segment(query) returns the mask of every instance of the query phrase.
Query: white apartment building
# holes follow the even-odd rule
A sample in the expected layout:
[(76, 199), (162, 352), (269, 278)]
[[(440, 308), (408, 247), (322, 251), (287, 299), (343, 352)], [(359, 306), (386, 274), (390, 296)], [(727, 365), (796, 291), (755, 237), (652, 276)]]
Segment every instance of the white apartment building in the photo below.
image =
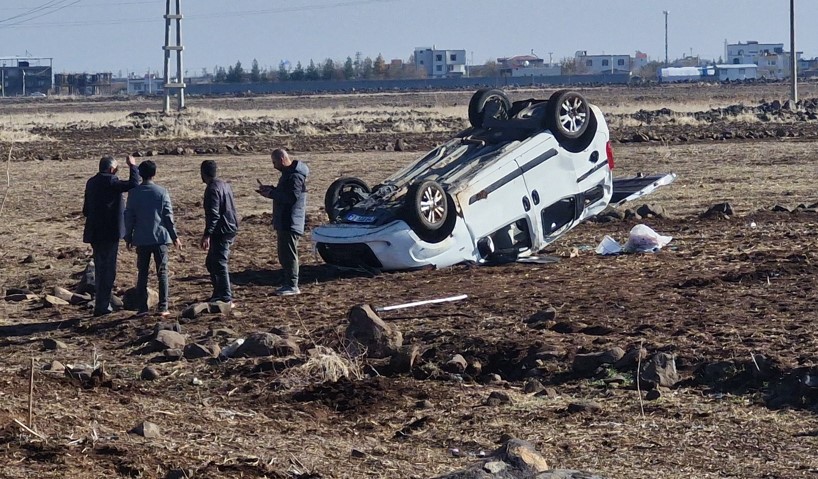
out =
[(425, 71), (428, 77), (432, 78), (455, 77), (464, 76), (466, 73), (466, 50), (439, 50), (434, 47), (417, 47), (414, 52), (415, 67), (417, 72)]
[[(757, 78), (778, 79), (785, 79), (790, 77), (790, 63), (791, 53), (784, 51), (784, 43), (760, 43), (756, 41), (749, 41), (742, 43), (729, 44), (725, 40), (725, 53), (724, 60), (726, 64), (754, 64), (758, 66), (757, 73)], [(796, 51), (796, 58), (800, 60), (801, 53)]]
[(630, 55), (608, 55), (604, 54), (598, 55), (589, 55), (584, 50), (575, 52), (575, 63), (578, 73), (585, 74), (627, 73), (631, 72), (632, 62)]

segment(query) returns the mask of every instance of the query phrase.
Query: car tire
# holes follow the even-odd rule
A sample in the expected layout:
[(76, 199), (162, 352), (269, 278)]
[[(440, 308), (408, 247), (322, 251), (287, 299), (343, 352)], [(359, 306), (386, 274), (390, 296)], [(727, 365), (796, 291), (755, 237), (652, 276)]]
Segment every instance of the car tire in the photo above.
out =
[(550, 130), (559, 144), (564, 148), (572, 152), (579, 152), (588, 147), (596, 134), (597, 122), (593, 111), (584, 96), (577, 92), (569, 90), (558, 90), (551, 95), (546, 105), (544, 120), (544, 127)]
[(507, 119), (509, 110), (511, 109), (511, 103), (507, 95), (502, 90), (496, 89), (479, 89), (472, 97), (469, 104), (468, 113), (470, 123), (473, 127), (480, 128), (483, 126), (487, 106), (493, 103), (499, 103), (499, 109), (495, 111), (494, 117), (501, 119)]
[(407, 193), (405, 201), (405, 220), (420, 239), (432, 243), (438, 243), (450, 235), (454, 229), (456, 217), (454, 203), (451, 196), (447, 194), (440, 184), (432, 180), (428, 180), (411, 185)]
[(334, 181), (326, 191), (324, 201), (325, 210), (331, 222), (336, 221), (344, 213), (366, 198), (371, 192), (369, 187), (362, 179), (351, 177), (344, 177)]

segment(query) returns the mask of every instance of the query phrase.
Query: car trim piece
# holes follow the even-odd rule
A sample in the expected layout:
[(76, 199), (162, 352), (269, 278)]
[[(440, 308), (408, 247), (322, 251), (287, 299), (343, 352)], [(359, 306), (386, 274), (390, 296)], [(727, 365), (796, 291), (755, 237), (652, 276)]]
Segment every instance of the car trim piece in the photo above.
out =
[(600, 162), (592, 168), (577, 179), (577, 183), (580, 183), (586, 179), (591, 175), (600, 169), (606, 166), (608, 162)]
[(552, 148), (541, 155), (519, 167), (514, 171), (506, 175), (500, 179), (469, 198), (468, 204), (470, 205), (482, 199), (485, 199), (490, 194), (518, 177), (543, 163), (549, 159), (557, 155), (557, 150)]

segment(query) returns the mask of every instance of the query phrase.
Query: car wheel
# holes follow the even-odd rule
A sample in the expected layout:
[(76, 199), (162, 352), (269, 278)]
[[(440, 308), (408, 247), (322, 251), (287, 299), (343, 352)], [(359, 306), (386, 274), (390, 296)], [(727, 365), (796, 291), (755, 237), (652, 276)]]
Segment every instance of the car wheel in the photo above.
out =
[(545, 128), (550, 130), (560, 145), (572, 152), (579, 152), (588, 147), (596, 134), (597, 122), (593, 112), (584, 96), (577, 92), (568, 90), (560, 90), (553, 93), (546, 104), (544, 123)]
[(344, 213), (369, 196), (371, 191), (367, 184), (362, 180), (354, 177), (345, 177), (336, 180), (332, 183), (326, 192), (324, 200), (325, 209), (330, 220), (334, 222)]
[(411, 186), (406, 196), (406, 218), (407, 222), (420, 239), (429, 242), (436, 243), (442, 241), (451, 234), (455, 226), (456, 214), (454, 214), (454, 204), (452, 199), (436, 181), (428, 180)]
[(511, 107), (511, 103), (506, 94), (502, 90), (494, 89), (479, 89), (472, 97), (469, 104), (468, 114), (470, 123), (473, 127), (481, 128), (486, 117), (492, 117), (500, 119), (508, 119), (508, 113)]

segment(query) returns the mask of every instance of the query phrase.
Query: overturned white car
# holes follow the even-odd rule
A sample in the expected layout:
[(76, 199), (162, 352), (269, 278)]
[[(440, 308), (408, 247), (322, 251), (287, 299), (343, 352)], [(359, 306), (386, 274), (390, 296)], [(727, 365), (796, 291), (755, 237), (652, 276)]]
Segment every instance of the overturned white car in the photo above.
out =
[(487, 263), (508, 261), (533, 255), (584, 220), (599, 213), (612, 203), (620, 203), (643, 195), (674, 180), (673, 174), (613, 180), (614, 159), (607, 126), (600, 110), (575, 91), (558, 90), (547, 100), (528, 99), (512, 103), (502, 90), (484, 89), (474, 93), (469, 105), (470, 127), (371, 189), (359, 178), (341, 178), (332, 183), (325, 196), (325, 207), (331, 222), (313, 229), (312, 238), (320, 255), (328, 264), (377, 270), (393, 270), (448, 266), (463, 262)]

